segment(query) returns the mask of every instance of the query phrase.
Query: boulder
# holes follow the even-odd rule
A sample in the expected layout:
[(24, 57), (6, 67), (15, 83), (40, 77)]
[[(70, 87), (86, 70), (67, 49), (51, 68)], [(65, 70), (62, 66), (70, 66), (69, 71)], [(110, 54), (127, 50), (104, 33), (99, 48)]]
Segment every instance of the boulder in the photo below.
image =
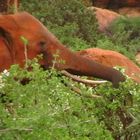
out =
[(93, 6), (107, 9), (110, 9), (114, 11), (119, 13), (120, 14), (130, 16), (140, 16), (140, 0), (94, 0), (93, 2)]
[(122, 15), (125, 15), (131, 17), (140, 17), (140, 7), (125, 7), (118, 9), (118, 13)]
[(135, 57), (138, 64), (140, 64), (140, 52), (138, 51)]
[(97, 7), (105, 8), (110, 9), (118, 9), (122, 7), (140, 7), (140, 0), (91, 0), (93, 1), (93, 5)]
[(117, 13), (113, 11), (105, 9), (94, 7), (90, 7), (89, 9), (94, 11), (95, 9), (95, 15), (97, 19), (99, 25), (99, 29), (101, 32), (105, 32), (106, 31), (108, 26), (109, 26), (111, 22), (121, 16)]
[(94, 6), (102, 8), (107, 8), (110, 1), (111, 0), (92, 0), (93, 7)]

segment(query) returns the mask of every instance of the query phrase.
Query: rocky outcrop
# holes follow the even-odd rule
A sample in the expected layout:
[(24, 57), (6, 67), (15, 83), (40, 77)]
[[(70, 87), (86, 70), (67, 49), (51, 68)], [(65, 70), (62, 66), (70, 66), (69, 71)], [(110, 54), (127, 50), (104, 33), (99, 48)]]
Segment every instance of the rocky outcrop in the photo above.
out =
[(109, 26), (112, 21), (121, 16), (117, 13), (110, 10), (100, 8), (94, 7), (90, 7), (89, 9), (94, 11), (95, 9), (95, 15), (97, 19), (99, 27), (99, 30), (103, 32), (105, 32), (106, 31), (108, 26)]
[(122, 7), (140, 7), (140, 1), (138, 0), (92, 0), (93, 4), (93, 6), (104, 8), (111, 9), (118, 9)]
[(109, 67), (120, 66), (124, 68), (125, 68), (125, 73), (135, 81), (139, 83), (140, 83), (140, 68), (134, 63), (129, 59), (123, 55), (117, 52), (109, 50), (105, 50), (97, 48), (92, 48), (88, 49), (77, 52), (77, 54), (81, 55), (88, 58), (89, 59), (95, 60), (96, 62), (109, 66)]
[(92, 0), (93, 7), (94, 6), (102, 8), (107, 8), (109, 4), (110, 0)]
[(119, 13), (120, 14), (130, 16), (140, 16), (140, 0), (93, 0), (93, 6), (103, 8), (110, 9)]
[(137, 52), (136, 56), (135, 57), (138, 64), (140, 64), (140, 52)]
[(125, 15), (131, 17), (138, 17), (139, 16), (140, 18), (140, 7), (125, 7), (118, 9), (118, 13), (122, 15)]

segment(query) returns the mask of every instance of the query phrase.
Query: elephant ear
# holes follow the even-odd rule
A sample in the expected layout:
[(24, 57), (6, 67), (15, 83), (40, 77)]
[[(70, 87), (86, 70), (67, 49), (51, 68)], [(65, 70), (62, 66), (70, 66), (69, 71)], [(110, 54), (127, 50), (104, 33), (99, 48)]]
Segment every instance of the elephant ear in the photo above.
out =
[(12, 48), (13, 44), (13, 40), (10, 33), (4, 28), (1, 26), (0, 27), (0, 39), (2, 39), (2, 40), (6, 46), (10, 53), (11, 52), (12, 52), (13, 49)]

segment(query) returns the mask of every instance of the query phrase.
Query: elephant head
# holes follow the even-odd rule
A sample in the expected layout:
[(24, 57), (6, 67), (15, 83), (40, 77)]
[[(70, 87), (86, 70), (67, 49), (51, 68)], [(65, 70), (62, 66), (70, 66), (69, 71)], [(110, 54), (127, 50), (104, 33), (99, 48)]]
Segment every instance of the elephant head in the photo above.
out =
[[(55, 64), (55, 68), (59, 70), (65, 70), (71, 73), (72, 74), (89, 76), (93, 76), (99, 78), (110, 81), (112, 82), (114, 86), (118, 86), (120, 81), (121, 82), (125, 80), (125, 79), (123, 75), (118, 71), (112, 68), (103, 65), (79, 55), (71, 51), (59, 42), (57, 38), (51, 33), (50, 33), (46, 27), (41, 24), (38, 20), (31, 15), (25, 12), (21, 12), (23, 13), (18, 13), (14, 15), (1, 15), (0, 18), (0, 71), (7, 69), (13, 64), (18, 64), (22, 67), (24, 66), (25, 62), (25, 48), (23, 43), (21, 40), (21, 36), (23, 36), (28, 39), (27, 50), (27, 55), (28, 59), (32, 59), (36, 57), (37, 55), (41, 54), (43, 55), (43, 59), (39, 62), (45, 69), (47, 69), (53, 65), (53, 61), (54, 59), (53, 55), (58, 54), (57, 60)], [(58, 61), (60, 60), (64, 60), (64, 63), (59, 63)]]

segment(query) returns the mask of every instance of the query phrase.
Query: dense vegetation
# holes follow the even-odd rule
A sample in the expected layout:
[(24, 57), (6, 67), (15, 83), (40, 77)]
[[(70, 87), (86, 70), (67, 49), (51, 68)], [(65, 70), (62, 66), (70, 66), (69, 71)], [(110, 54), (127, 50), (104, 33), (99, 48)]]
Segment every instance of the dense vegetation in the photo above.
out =
[[(37, 65), (38, 58), (28, 62), (33, 68), (32, 72), (25, 69), (21, 69), (16, 65), (11, 67), (9, 76), (6, 72), (1, 73), (2, 80), (0, 84), (0, 139), (3, 140), (27, 139), (32, 140), (36, 139), (47, 140), (112, 140), (117, 138), (135, 140), (140, 137), (140, 85), (134, 83), (131, 79), (127, 78), (126, 82), (122, 83), (118, 89), (112, 87), (111, 83), (107, 83), (96, 87), (91, 87), (74, 82), (62, 75), (53, 68), (45, 71)], [(25, 10), (30, 12), (46, 25), (64, 44), (74, 50), (78, 50), (93, 47), (100, 47), (119, 51), (131, 58), (134, 59), (134, 55), (139, 45), (138, 39), (140, 34), (139, 25), (139, 19), (134, 20), (130, 20), (126, 18), (115, 21), (110, 27), (111, 38), (98, 32), (98, 26), (94, 14), (87, 10), (86, 7), (81, 0), (41, 0), (39, 3), (38, 0), (21, 0), (21, 10)], [(22, 85), (19, 81), (24, 78), (30, 78), (32, 79), (27, 85)], [(78, 93), (74, 91), (72, 87), (78, 89)], [(17, 81), (14, 77), (18, 77)]]

